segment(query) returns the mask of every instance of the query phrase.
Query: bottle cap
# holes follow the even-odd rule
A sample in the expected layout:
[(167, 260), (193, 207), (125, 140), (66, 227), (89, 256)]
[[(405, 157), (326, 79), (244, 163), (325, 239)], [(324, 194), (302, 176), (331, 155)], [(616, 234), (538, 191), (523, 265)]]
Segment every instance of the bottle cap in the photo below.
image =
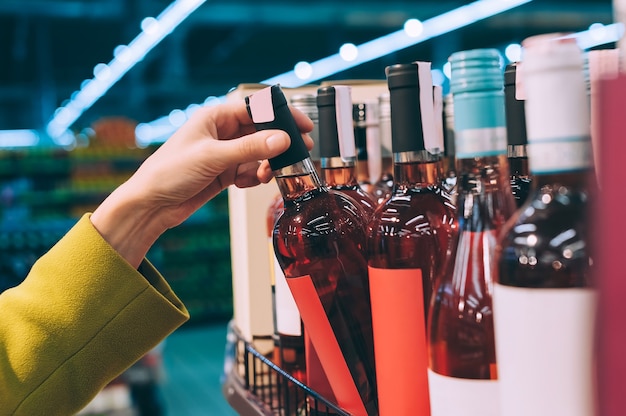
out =
[(354, 160), (356, 156), (355, 140), (353, 124), (352, 111), (351, 88), (348, 86), (338, 86), (327, 86), (319, 88), (317, 92), (317, 102), (319, 122), (320, 150), (320, 158), (327, 158), (340, 157), (344, 161)]
[(583, 70), (583, 52), (573, 37), (559, 33), (529, 37), (522, 42), (523, 64), (520, 68), (523, 74), (526, 99), (525, 108), (527, 132), (529, 146), (528, 153), (530, 171), (536, 174), (587, 169), (591, 164), (590, 129), (590, 112)]
[(499, 90), (503, 89), (503, 78), (500, 64), (501, 60), (501, 55), (497, 49), (476, 49), (472, 50), (455, 52), (448, 58), (451, 65), (451, 74), (450, 89), (453, 94), (482, 91)]
[(435, 125), (433, 95), (433, 88), (430, 62), (417, 61), (409, 64), (398, 64), (386, 67), (386, 73), (388, 86), (390, 93), (392, 140), (393, 153), (422, 151), (426, 150), (434, 154), (440, 153), (443, 148), (443, 144), (436, 132)]
[(504, 76), (505, 107), (505, 111), (507, 130), (507, 139), (508, 145), (527, 145), (524, 101), (519, 98), (519, 91), (522, 87), (517, 76), (522, 72), (517, 70), (522, 64), (518, 62), (514, 62), (507, 65), (505, 69)]
[(449, 157), (455, 156), (455, 144), (454, 121), (454, 106), (453, 97), (452, 93), (448, 93), (444, 98), (444, 145), (445, 155)]
[(309, 151), (311, 159), (318, 162), (320, 158), (319, 151), (319, 127), (318, 112), (315, 94), (307, 93), (299, 93), (291, 96), (290, 101), (291, 106), (301, 111), (311, 119), (314, 125), (313, 130), (308, 134), (313, 140), (314, 144), (313, 148)]
[(294, 164), (305, 159), (309, 158), (309, 154), (299, 129), (287, 105), (287, 101), (279, 85), (276, 84), (265, 88), (246, 97), (245, 100), (248, 112), (257, 130), (279, 129), (287, 132), (291, 139), (290, 147), (283, 153), (269, 160), (272, 170), (277, 170)]

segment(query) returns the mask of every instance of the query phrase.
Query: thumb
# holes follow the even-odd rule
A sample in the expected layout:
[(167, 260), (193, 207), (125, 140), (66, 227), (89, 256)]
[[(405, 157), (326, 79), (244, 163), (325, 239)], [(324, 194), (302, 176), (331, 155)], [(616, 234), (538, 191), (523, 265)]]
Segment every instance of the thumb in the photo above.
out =
[(217, 150), (221, 153), (216, 156), (216, 160), (220, 160), (226, 167), (275, 157), (287, 150), (290, 144), (290, 139), (287, 133), (281, 130), (262, 130), (236, 139), (221, 141), (217, 141), (220, 145)]

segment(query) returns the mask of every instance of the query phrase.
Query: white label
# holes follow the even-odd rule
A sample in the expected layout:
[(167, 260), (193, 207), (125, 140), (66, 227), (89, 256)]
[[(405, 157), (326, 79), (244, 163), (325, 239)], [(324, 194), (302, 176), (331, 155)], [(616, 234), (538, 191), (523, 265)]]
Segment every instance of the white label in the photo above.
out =
[(468, 129), (457, 131), (455, 135), (456, 153), (456, 158), (467, 158), (498, 155), (506, 153), (507, 146), (506, 127), (496, 127), (494, 128)]
[(431, 62), (418, 61), (417, 65), (419, 85), (419, 97), (422, 127), (422, 131), (424, 139), (424, 148), (429, 152), (435, 154), (439, 153), (443, 148), (443, 142), (436, 133), (434, 122), (434, 107), (433, 88), (431, 66)]
[(591, 144), (587, 136), (567, 141), (534, 142), (527, 145), (528, 152), (529, 166), (532, 173), (540, 173), (563, 172), (585, 169), (590, 167), (592, 159), (591, 150)]
[(431, 416), (499, 416), (499, 403), (498, 380), (482, 380), (466, 379), (444, 376), (428, 369), (431, 409)]
[(553, 416), (557, 415), (578, 416), (589, 416), (594, 414), (594, 374), (593, 345), (595, 337), (594, 327), (596, 304), (596, 294), (594, 290), (581, 288), (561, 289), (536, 289), (511, 287), (495, 284), (493, 299), (495, 332), (502, 416)]
[(301, 317), (299, 311), (287, 282), (286, 278), (275, 256), (274, 257), (275, 291), (276, 323), (278, 334), (297, 336), (302, 336), (301, 325)]
[(343, 161), (348, 161), (356, 156), (356, 149), (352, 111), (351, 88), (350, 86), (334, 86), (335, 92), (335, 103), (336, 119), (340, 156)]

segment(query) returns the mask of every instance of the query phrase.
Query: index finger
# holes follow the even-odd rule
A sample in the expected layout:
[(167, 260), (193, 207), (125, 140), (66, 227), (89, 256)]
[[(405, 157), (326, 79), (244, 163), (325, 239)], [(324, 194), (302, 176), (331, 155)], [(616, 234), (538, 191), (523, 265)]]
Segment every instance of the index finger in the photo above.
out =
[[(246, 108), (245, 100), (238, 100), (235, 102), (228, 102), (212, 107), (213, 111), (211, 117), (217, 129), (217, 139), (228, 139), (252, 133), (256, 130)], [(311, 132), (314, 127), (312, 120), (300, 110), (289, 106), (291, 112), (297, 125), (301, 132), (306, 133)]]

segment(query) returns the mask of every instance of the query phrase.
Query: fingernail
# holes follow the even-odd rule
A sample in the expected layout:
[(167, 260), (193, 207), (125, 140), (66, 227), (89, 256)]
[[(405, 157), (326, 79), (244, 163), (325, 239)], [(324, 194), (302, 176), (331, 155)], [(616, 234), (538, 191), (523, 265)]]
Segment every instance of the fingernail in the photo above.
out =
[(267, 144), (269, 150), (272, 151), (283, 150), (285, 146), (285, 135), (283, 134), (277, 133), (279, 134), (273, 134), (266, 139), (266, 146)]

